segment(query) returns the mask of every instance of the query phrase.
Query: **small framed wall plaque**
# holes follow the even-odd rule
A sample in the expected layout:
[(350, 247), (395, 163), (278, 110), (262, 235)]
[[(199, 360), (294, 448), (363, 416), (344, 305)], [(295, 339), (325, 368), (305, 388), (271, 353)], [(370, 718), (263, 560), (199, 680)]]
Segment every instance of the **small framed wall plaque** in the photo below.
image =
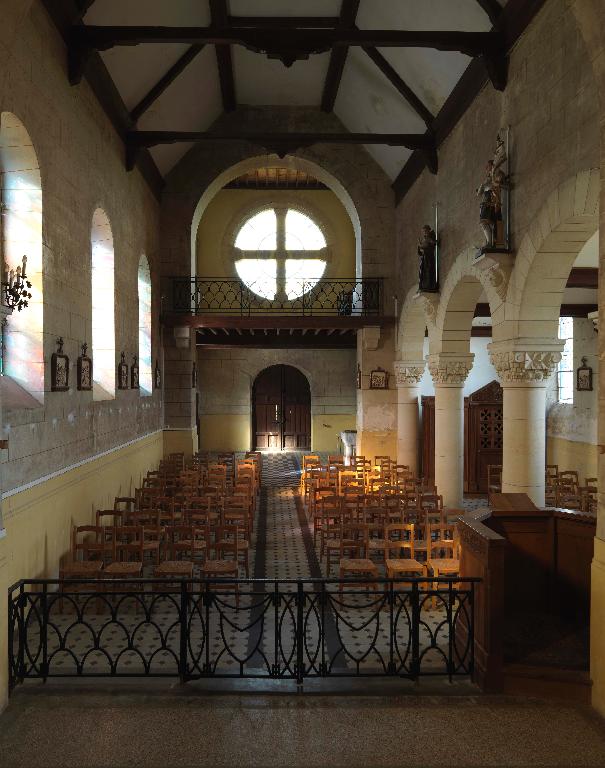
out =
[(362, 375), (360, 366), (358, 363), (357, 368), (357, 389), (361, 389), (362, 387)]
[(93, 376), (92, 359), (87, 354), (88, 345), (84, 343), (81, 348), (81, 354), (77, 360), (77, 389), (80, 391), (90, 391), (93, 387)]
[(129, 388), (128, 375), (128, 366), (125, 360), (125, 353), (121, 351), (121, 360), (118, 365), (117, 376), (118, 389), (125, 390)]
[(154, 385), (156, 389), (161, 389), (162, 383), (161, 370), (158, 361), (156, 360), (154, 371)]
[(593, 391), (593, 369), (587, 365), (587, 358), (583, 356), (581, 360), (582, 364), (577, 370), (577, 391)]
[(388, 389), (388, 372), (381, 368), (370, 371), (370, 389)]
[(134, 354), (133, 358), (133, 362), (131, 368), (131, 389), (139, 389), (139, 371), (138, 356)]
[(63, 351), (64, 341), (62, 337), (57, 338), (57, 352), (53, 353), (51, 357), (51, 391), (55, 392), (60, 391), (67, 391), (69, 388), (69, 357)]

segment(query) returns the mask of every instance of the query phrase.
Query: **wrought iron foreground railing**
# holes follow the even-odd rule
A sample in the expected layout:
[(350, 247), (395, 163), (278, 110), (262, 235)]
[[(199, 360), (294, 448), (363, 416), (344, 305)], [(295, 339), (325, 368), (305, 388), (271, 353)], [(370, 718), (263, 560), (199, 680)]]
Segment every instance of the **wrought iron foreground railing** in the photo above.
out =
[(307, 678), (386, 676), (412, 679), (432, 675), (472, 675), (474, 659), (474, 590), (477, 579), (413, 579), (389, 580), (249, 580), (228, 581), (172, 580), (34, 580), (17, 582), (8, 592), (10, 689), (25, 679), (75, 676), (92, 677), (179, 677), (182, 682), (202, 678), (249, 678), (293, 680), (300, 684)]
[(163, 312), (198, 314), (219, 314), (241, 316), (272, 313), (300, 316), (378, 316), (382, 314), (382, 278), (365, 278), (315, 279), (295, 278), (295, 284), (285, 286), (284, 292), (279, 290), (271, 298), (261, 275), (257, 284), (245, 284), (239, 279), (174, 277), (165, 279), (163, 290)]

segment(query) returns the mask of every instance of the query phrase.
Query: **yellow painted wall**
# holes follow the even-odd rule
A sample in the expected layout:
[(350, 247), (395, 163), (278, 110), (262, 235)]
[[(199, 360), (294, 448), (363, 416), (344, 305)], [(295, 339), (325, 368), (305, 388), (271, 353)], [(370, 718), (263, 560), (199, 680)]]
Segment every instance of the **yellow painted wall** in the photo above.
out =
[(397, 435), (396, 431), (375, 431), (365, 430), (357, 433), (357, 446), (356, 451), (358, 455), (362, 455), (371, 460), (376, 456), (386, 455), (396, 459), (397, 453)]
[[(96, 509), (112, 507), (115, 496), (131, 496), (147, 471), (156, 467), (163, 455), (163, 433), (159, 431), (140, 439), (15, 493), (4, 498), (2, 504), (6, 536), (0, 540), (0, 594), (4, 601), (9, 586), (22, 578), (52, 578), (58, 575), (59, 564), (69, 551), (71, 531), (74, 524), (87, 524), (93, 521)], [(6, 702), (7, 690), (7, 614), (4, 606), (0, 613), (0, 711)]]
[[(200, 417), (201, 438), (200, 442), (202, 450), (214, 451), (218, 450), (239, 451), (249, 450), (251, 437), (250, 430), (250, 417), (246, 415), (226, 415), (206, 415)], [(338, 448), (338, 433), (346, 429), (355, 429), (356, 418), (354, 414), (325, 414), (312, 416), (312, 450), (319, 451), (336, 452)]]
[(211, 451), (223, 450), (228, 451), (250, 451), (250, 432), (251, 428), (249, 415), (233, 414), (221, 414), (217, 415), (200, 415), (200, 450)]
[(338, 435), (342, 431), (356, 429), (356, 418), (355, 414), (325, 414), (312, 416), (312, 436), (311, 447), (313, 451), (323, 451), (331, 453), (335, 453), (343, 449), (339, 447)]
[(598, 449), (596, 445), (582, 442), (576, 442), (554, 437), (547, 437), (547, 464), (558, 464), (559, 471), (570, 470), (576, 470), (579, 474), (580, 483), (583, 483), (586, 477), (597, 477)]
[(198, 451), (197, 428), (190, 430), (185, 429), (181, 430), (164, 430), (163, 435), (163, 455), (166, 456), (172, 453), (184, 453), (186, 458), (190, 458)]
[(197, 275), (212, 277), (236, 276), (235, 269), (232, 265), (224, 263), (222, 253), (223, 241), (235, 217), (249, 206), (277, 203), (281, 195), (285, 201), (299, 200), (303, 207), (307, 202), (311, 210), (319, 209), (322, 217), (328, 222), (333, 238), (331, 260), (326, 269), (325, 277), (351, 277), (355, 275), (355, 236), (349, 216), (335, 194), (329, 190), (285, 191), (276, 191), (238, 190), (226, 189), (218, 193), (208, 206), (201, 220), (197, 237)]

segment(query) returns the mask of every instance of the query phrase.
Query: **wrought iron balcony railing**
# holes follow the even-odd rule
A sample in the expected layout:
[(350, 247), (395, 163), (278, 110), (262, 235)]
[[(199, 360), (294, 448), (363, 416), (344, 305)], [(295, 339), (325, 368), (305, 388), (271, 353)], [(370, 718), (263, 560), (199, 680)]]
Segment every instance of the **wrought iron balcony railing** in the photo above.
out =
[(416, 680), (425, 676), (472, 676), (474, 663), (474, 605), (476, 578), (400, 578), (395, 581), (383, 579), (315, 579), (287, 580), (222, 579), (212, 580), (34, 580), (20, 581), (8, 590), (8, 660), (10, 689), (25, 680), (58, 677), (179, 677), (183, 681), (205, 678), (236, 678), (293, 680), (301, 685), (307, 678), (396, 677)]
[(259, 276), (258, 284), (246, 284), (239, 279), (221, 278), (201, 278), (177, 277), (169, 278), (163, 292), (163, 311), (172, 313), (233, 315), (246, 316), (268, 314), (276, 314), (300, 316), (378, 316), (382, 314), (382, 278), (368, 278), (310, 279), (298, 278), (286, 286), (286, 290), (278, 291), (271, 297), (265, 297), (269, 292), (263, 278)]

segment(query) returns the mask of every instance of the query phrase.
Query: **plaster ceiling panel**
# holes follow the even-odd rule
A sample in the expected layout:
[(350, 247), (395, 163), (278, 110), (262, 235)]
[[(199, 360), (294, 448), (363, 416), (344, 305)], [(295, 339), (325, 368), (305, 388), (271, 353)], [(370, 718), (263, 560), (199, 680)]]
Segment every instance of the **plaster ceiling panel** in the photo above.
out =
[[(384, 133), (424, 133), (425, 125), (421, 119), (366, 55), (360, 50), (350, 48), (335, 106), (335, 112), (350, 132)], [(374, 145), (365, 147), (392, 179), (396, 177), (410, 154), (409, 150), (401, 147), (391, 147), (384, 145)]]
[(161, 174), (165, 176), (178, 162), (194, 145), (193, 143), (180, 143), (169, 145), (161, 145), (150, 149), (151, 154)]
[(240, 46), (232, 46), (237, 103), (251, 105), (310, 105), (319, 106), (323, 87), (329, 62), (330, 53), (314, 55), (305, 61), (297, 61), (290, 67), (286, 67), (278, 60), (270, 59), (263, 55), (251, 52)]
[(476, 0), (362, 0), (357, 17), (357, 26), (362, 29), (441, 30), (487, 31), (491, 28), (491, 22)]
[(137, 46), (120, 46), (101, 53), (101, 57), (121, 96), (128, 109), (131, 110), (161, 78), (189, 47), (188, 45), (174, 44), (146, 44)]
[(182, 25), (205, 26), (210, 23), (209, 5), (208, 0), (99, 0), (93, 4), (84, 17), (84, 23), (94, 25), (140, 25), (177, 26)]
[(231, 14), (235, 16), (338, 16), (340, 12), (341, 0), (306, 0), (302, 2), (298, 0), (229, 0), (229, 9)]
[(165, 130), (202, 131), (207, 129), (223, 111), (214, 47), (207, 46), (193, 61), (141, 118), (138, 125), (141, 130)]
[(433, 114), (437, 114), (471, 61), (470, 57), (457, 52), (415, 48), (381, 48), (380, 51), (406, 83)]

